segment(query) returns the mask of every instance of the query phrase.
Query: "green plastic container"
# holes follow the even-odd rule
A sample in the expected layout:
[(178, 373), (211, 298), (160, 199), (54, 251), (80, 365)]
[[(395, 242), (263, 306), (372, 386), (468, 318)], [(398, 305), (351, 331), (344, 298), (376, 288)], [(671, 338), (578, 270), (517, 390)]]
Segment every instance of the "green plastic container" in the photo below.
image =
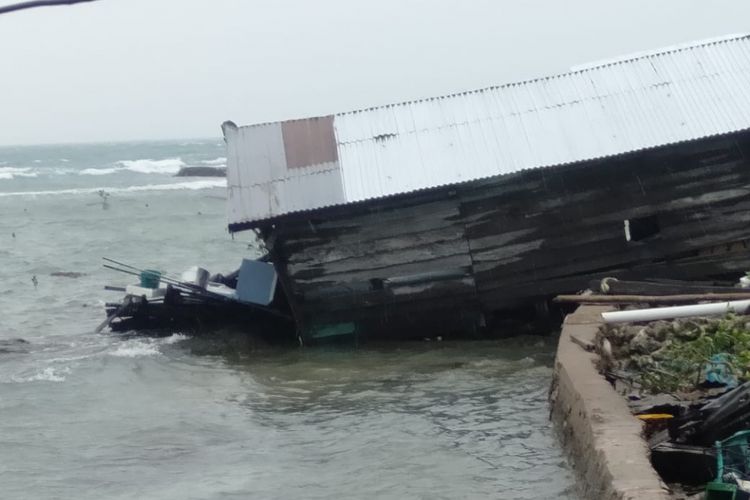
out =
[(704, 500), (735, 500), (736, 498), (737, 487), (732, 484), (717, 482), (712, 482), (707, 484)]
[(154, 270), (145, 270), (140, 273), (140, 286), (144, 288), (154, 289), (158, 288), (161, 276), (161, 272)]

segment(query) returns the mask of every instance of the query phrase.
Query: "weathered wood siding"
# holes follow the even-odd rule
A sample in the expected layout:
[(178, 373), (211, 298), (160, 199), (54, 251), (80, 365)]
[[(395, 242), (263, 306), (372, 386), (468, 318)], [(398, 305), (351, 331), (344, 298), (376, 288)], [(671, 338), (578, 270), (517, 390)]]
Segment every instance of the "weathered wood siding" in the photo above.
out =
[[(750, 269), (750, 252), (741, 244), (718, 254), (706, 249), (750, 238), (750, 135), (744, 133), (580, 164), (531, 171), (449, 187), (281, 217), (262, 230), (280, 268), (287, 276), (293, 297), (307, 323), (357, 321), (370, 333), (399, 335), (418, 326), (421, 331), (447, 332), (480, 322), (479, 316), (585, 286), (589, 279), (605, 276), (697, 278)], [(655, 234), (638, 242), (625, 240), (624, 221), (654, 216), (660, 230)]]

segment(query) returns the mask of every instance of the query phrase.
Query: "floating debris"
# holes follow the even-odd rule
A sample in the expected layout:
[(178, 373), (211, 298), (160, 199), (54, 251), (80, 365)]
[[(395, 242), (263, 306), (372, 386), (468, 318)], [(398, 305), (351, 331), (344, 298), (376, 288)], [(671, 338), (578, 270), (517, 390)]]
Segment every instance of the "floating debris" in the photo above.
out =
[(272, 266), (265, 262), (245, 259), (239, 270), (226, 276), (219, 274), (210, 277), (206, 269), (195, 266), (185, 271), (179, 279), (161, 271), (150, 269), (140, 269), (105, 257), (104, 267), (139, 278), (139, 283), (123, 287), (107, 286), (107, 290), (126, 292), (121, 303), (106, 303), (107, 318), (95, 331), (100, 331), (107, 327), (114, 331), (140, 330), (147, 331), (180, 329), (195, 332), (205, 332), (229, 326), (238, 326), (249, 333), (259, 335), (270, 342), (297, 342), (296, 331), (286, 303), (276, 287), (277, 278)]
[(79, 278), (88, 275), (85, 273), (79, 272), (57, 271), (58, 272), (54, 272), (50, 273), (50, 276), (57, 277), (75, 278)]
[[(722, 317), (695, 317), (626, 323), (602, 324), (592, 347), (599, 355), (599, 370), (626, 399), (634, 415), (644, 422), (644, 430), (650, 446), (652, 464), (666, 482), (679, 483), (687, 488), (706, 488), (706, 498), (725, 498), (722, 493), (731, 492), (734, 498), (746, 498), (750, 490), (750, 375), (750, 317), (724, 307)], [(684, 292), (711, 295), (702, 297), (706, 302), (717, 301), (719, 306), (726, 304), (725, 297), (741, 291), (737, 287), (675, 282), (668, 286), (632, 283), (621, 286), (615, 281), (606, 280), (592, 288), (617, 295), (613, 302), (625, 304), (625, 312), (636, 312), (644, 318), (653, 317), (646, 308), (631, 310), (642, 295), (628, 295), (627, 291), (652, 293), (661, 299), (652, 303), (669, 303), (668, 297)], [(608, 295), (581, 295), (581, 302), (602, 303)]]

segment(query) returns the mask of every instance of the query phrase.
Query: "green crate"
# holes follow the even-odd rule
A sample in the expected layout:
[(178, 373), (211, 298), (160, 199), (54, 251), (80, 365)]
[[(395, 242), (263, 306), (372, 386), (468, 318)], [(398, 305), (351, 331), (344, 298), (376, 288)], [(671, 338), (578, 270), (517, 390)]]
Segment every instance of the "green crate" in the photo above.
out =
[(727, 483), (716, 482), (707, 483), (706, 490), (705, 500), (735, 500), (737, 489), (736, 485)]

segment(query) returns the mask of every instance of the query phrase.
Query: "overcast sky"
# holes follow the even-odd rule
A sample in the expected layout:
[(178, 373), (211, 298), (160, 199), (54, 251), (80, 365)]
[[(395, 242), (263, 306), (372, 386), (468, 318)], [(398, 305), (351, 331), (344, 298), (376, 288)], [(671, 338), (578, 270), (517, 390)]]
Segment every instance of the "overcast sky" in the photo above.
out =
[[(74, 6), (34, 9), (0, 16), (0, 144), (20, 144), (207, 137), (220, 137), (219, 124), (229, 118), (239, 125), (324, 114), (454, 92), (562, 72), (573, 65), (707, 37), (750, 31), (750, 1), (744, 0), (382, 0), (101, 0)], [(0, 6), (16, 2), (0, 0)]]

